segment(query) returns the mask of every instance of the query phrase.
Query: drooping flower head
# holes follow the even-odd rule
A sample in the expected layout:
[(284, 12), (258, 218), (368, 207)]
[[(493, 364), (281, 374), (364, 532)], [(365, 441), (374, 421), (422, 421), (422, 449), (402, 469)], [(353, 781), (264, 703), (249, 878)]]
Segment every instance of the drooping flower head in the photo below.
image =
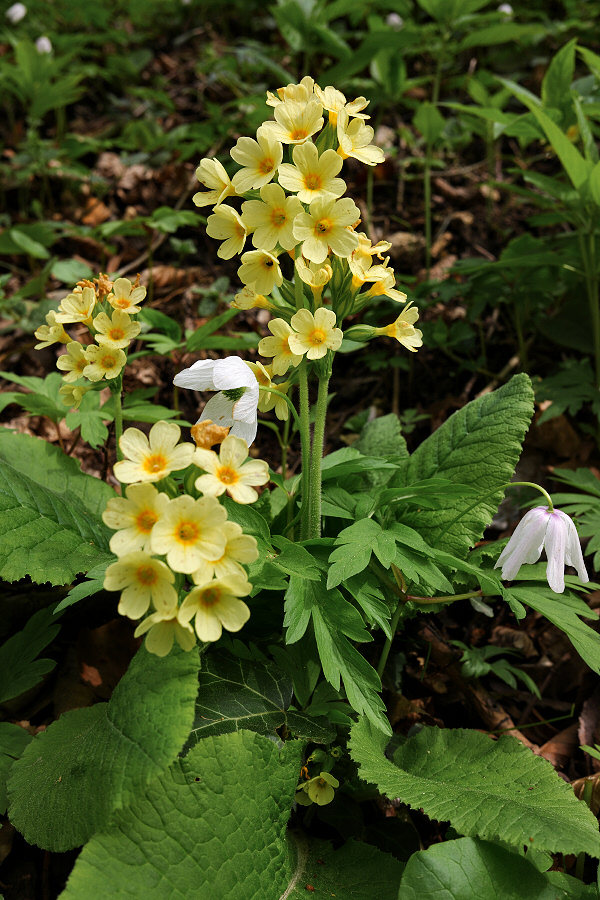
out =
[(513, 580), (517, 575), (522, 565), (536, 563), (545, 548), (548, 560), (546, 575), (550, 588), (557, 593), (563, 593), (565, 588), (564, 575), (564, 565), (574, 566), (581, 581), (586, 584), (589, 580), (585, 566), (578, 534), (570, 517), (559, 510), (550, 511), (549, 507), (536, 507), (525, 514), (495, 564), (495, 568), (502, 567), (502, 579)]
[(219, 391), (207, 402), (198, 422), (209, 420), (219, 426), (231, 428), (231, 434), (244, 439), (249, 447), (256, 437), (257, 425), (257, 407), (259, 396), (258, 384), (254, 375), (243, 360), (238, 357), (229, 357), (224, 359), (199, 361), (175, 376), (174, 383), (180, 387), (200, 391)]

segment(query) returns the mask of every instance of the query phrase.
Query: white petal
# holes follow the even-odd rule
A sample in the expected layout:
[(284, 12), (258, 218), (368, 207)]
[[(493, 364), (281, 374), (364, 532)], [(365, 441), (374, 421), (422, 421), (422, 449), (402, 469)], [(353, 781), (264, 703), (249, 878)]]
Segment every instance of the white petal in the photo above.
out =
[(548, 512), (546, 507), (538, 507), (528, 512), (521, 521), (495, 564), (495, 568), (502, 566), (502, 577), (506, 580), (514, 580), (521, 566), (526, 563), (531, 564), (537, 561), (541, 552), (548, 522)]
[(578, 533), (573, 522), (566, 514), (556, 510), (556, 513), (568, 520), (567, 529), (567, 539), (565, 557), (565, 563), (576, 568), (578, 576), (583, 583), (588, 583), (589, 577), (585, 565)]
[(195, 363), (189, 368), (183, 370), (174, 377), (174, 384), (180, 387), (196, 390), (216, 390), (213, 380), (213, 374), (216, 363), (212, 360), (202, 360)]
[(257, 420), (255, 417), (254, 421), (249, 423), (241, 421), (235, 421), (232, 426), (230, 433), (245, 440), (249, 448), (256, 438), (257, 430)]
[(229, 358), (214, 361), (214, 382), (216, 390), (229, 390), (241, 387), (251, 387), (257, 384), (256, 379), (252, 371), (243, 360), (238, 357), (227, 357)]
[(234, 403), (226, 398), (222, 393), (218, 393), (209, 400), (205, 406), (199, 421), (203, 421), (209, 419), (216, 425), (223, 427), (230, 427), (233, 423), (233, 409)]
[(567, 524), (564, 520), (564, 514), (560, 514), (556, 511), (549, 515), (545, 543), (545, 547), (548, 560), (546, 576), (550, 587), (555, 593), (563, 593), (565, 588), (564, 577), (565, 558), (567, 539)]

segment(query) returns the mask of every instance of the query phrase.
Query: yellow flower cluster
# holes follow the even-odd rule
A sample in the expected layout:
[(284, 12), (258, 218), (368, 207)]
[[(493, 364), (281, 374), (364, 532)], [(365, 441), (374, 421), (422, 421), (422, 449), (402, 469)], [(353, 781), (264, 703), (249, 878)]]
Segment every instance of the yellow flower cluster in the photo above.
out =
[[(118, 612), (135, 620), (145, 617), (136, 628), (135, 637), (146, 634), (146, 649), (160, 656), (168, 655), (175, 639), (184, 650), (190, 650), (196, 644), (196, 635), (203, 641), (219, 640), (223, 628), (234, 632), (241, 629), (250, 616), (249, 607), (240, 599), (252, 591), (244, 566), (259, 558), (255, 537), (245, 535), (238, 524), (228, 521), (226, 509), (216, 498), (226, 491), (239, 503), (253, 502), (258, 496), (253, 486), (265, 484), (269, 479), (267, 462), (256, 460), (245, 462), (248, 448), (245, 440), (229, 434), (222, 443), (220, 455), (189, 443), (178, 443), (182, 432), (174, 422), (161, 421), (152, 426), (148, 437), (136, 428), (127, 429), (119, 441), (125, 458), (115, 464), (115, 474), (127, 487), (125, 496), (111, 499), (103, 515), (104, 523), (115, 530), (109, 546), (119, 560), (107, 567), (104, 586), (108, 590), (121, 592)], [(194, 483), (195, 493), (172, 497), (166, 480), (170, 474), (186, 469), (185, 484)], [(194, 465), (204, 471), (195, 480)]]
[[(57, 367), (62, 371), (64, 384), (59, 391), (66, 406), (78, 408), (84, 395), (97, 383), (105, 379), (109, 381), (118, 377), (126, 362), (125, 348), (139, 334), (141, 326), (131, 318), (141, 311), (139, 305), (146, 296), (146, 288), (123, 277), (111, 282), (105, 274), (93, 281), (84, 280), (78, 283), (74, 291), (62, 300), (57, 311), (50, 311), (46, 317), (46, 323), (34, 333), (39, 342), (35, 349), (44, 348), (56, 343), (65, 344), (67, 352), (58, 358)], [(94, 341), (83, 344), (71, 338), (64, 328), (64, 324), (74, 324), (86, 326)]]

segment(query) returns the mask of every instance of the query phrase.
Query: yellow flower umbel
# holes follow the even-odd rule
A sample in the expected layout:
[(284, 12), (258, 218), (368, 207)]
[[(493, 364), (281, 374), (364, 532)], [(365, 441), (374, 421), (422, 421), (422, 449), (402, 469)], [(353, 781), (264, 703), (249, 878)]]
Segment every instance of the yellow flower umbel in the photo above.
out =
[(301, 255), (295, 261), (295, 266), (298, 274), (302, 281), (311, 288), (316, 305), (320, 304), (322, 293), (325, 286), (331, 279), (333, 275), (333, 271), (331, 267), (328, 263), (318, 264), (311, 262), (306, 262)]
[(317, 147), (313, 144), (308, 142), (294, 147), (292, 155), (294, 164), (282, 164), (279, 168), (278, 176), (279, 184), (287, 190), (297, 194), (299, 200), (305, 203), (309, 203), (317, 197), (321, 197), (328, 193), (340, 198), (346, 189), (346, 185), (342, 178), (337, 178), (344, 162), (334, 149), (327, 149), (320, 156)]
[(223, 529), (226, 539), (226, 544), (224, 552), (217, 560), (203, 560), (199, 568), (191, 576), (195, 584), (203, 586), (210, 582), (213, 577), (220, 579), (230, 576), (235, 576), (246, 581), (247, 576), (242, 564), (250, 564), (258, 559), (259, 554), (256, 538), (243, 533), (241, 526), (233, 522), (225, 522)]
[(83, 371), (83, 376), (94, 382), (100, 381), (104, 377), (108, 380), (116, 378), (120, 373), (126, 362), (126, 354), (121, 350), (106, 346), (100, 346), (93, 344), (86, 348), (85, 355), (88, 363)]
[(245, 224), (236, 210), (224, 203), (215, 208), (215, 212), (207, 218), (207, 235), (223, 242), (216, 252), (219, 257), (228, 260), (243, 250), (248, 231)]
[(288, 370), (290, 366), (298, 366), (302, 360), (302, 354), (295, 353), (290, 349), (289, 338), (295, 333), (285, 320), (277, 318), (270, 321), (267, 325), (273, 336), (261, 339), (258, 346), (259, 353), (266, 357), (273, 357), (272, 370), (275, 375), (284, 375)]
[(303, 77), (299, 84), (291, 84), (277, 89), (277, 95), (267, 91), (267, 105), (275, 107), (285, 100), (293, 100), (297, 102), (305, 104), (312, 98), (316, 87), (313, 77), (307, 75)]
[(136, 638), (146, 634), (145, 645), (148, 651), (160, 657), (166, 656), (171, 650), (175, 639), (184, 651), (190, 651), (196, 644), (196, 637), (188, 622), (182, 622), (180, 618), (181, 609), (176, 603), (170, 608), (162, 607), (142, 621), (137, 627), (134, 633)]
[(56, 322), (62, 324), (82, 322), (90, 326), (92, 319), (93, 311), (96, 304), (96, 294), (93, 287), (84, 287), (81, 292), (77, 291), (70, 294), (62, 300), (59, 306), (59, 310), (56, 316)]
[(350, 119), (346, 110), (341, 110), (338, 115), (337, 128), (337, 134), (339, 145), (337, 152), (343, 159), (351, 157), (371, 166), (384, 162), (385, 157), (382, 149), (370, 143), (374, 136), (373, 128), (364, 124), (362, 120), (358, 118)]
[(139, 304), (143, 301), (146, 295), (146, 288), (138, 285), (133, 286), (129, 279), (125, 278), (119, 278), (114, 281), (112, 292), (107, 296), (107, 300), (113, 308), (129, 315), (134, 315), (140, 312)]
[(365, 274), (365, 282), (373, 282), (372, 286), (360, 298), (364, 299), (379, 296), (386, 296), (398, 302), (404, 302), (407, 298), (406, 293), (396, 290), (396, 280), (394, 270), (385, 265), (374, 265)]
[(111, 497), (102, 516), (104, 523), (116, 532), (110, 539), (110, 550), (118, 556), (139, 551), (151, 552), (151, 536), (153, 528), (169, 501), (168, 495), (161, 493), (150, 483), (130, 484), (126, 490), (126, 497)]
[(214, 497), (203, 497), (197, 500), (187, 495), (172, 499), (162, 512), (160, 519), (154, 526), (151, 539), (153, 552), (166, 556), (168, 565), (177, 572), (190, 574), (198, 569), (204, 559), (219, 559), (225, 550), (226, 538), (222, 527), (227, 518), (227, 513)]
[(218, 580), (213, 580), (202, 586), (195, 587), (184, 600), (180, 609), (180, 621), (189, 623), (195, 616), (195, 630), (201, 641), (217, 641), (221, 636), (223, 628), (231, 632), (238, 632), (251, 616), (247, 604), (237, 598), (250, 594), (251, 586), (245, 579), (230, 575)]
[(270, 121), (263, 123), (263, 128), (267, 129), (272, 137), (284, 144), (293, 144), (302, 143), (322, 128), (324, 121), (322, 114), (322, 105), (318, 100), (312, 99), (305, 103), (298, 102), (286, 99), (275, 107), (274, 114), (275, 122)]
[(314, 90), (316, 95), (329, 115), (329, 123), (333, 126), (337, 125), (338, 114), (343, 110), (350, 116), (360, 119), (369, 119), (370, 116), (362, 112), (368, 105), (369, 101), (365, 97), (361, 96), (350, 102), (347, 101), (344, 94), (331, 86), (322, 89), (316, 84)]
[(196, 449), (193, 462), (206, 472), (195, 481), (196, 488), (208, 497), (217, 497), (227, 491), (235, 502), (242, 504), (252, 503), (259, 497), (253, 486), (264, 485), (269, 479), (268, 464), (261, 460), (251, 460), (246, 462), (248, 455), (248, 446), (244, 440), (229, 434), (221, 445), (219, 456), (213, 450)]
[(269, 184), (261, 188), (260, 192), (261, 200), (250, 200), (242, 203), (242, 220), (249, 231), (253, 231), (252, 240), (255, 247), (267, 251), (273, 250), (278, 243), (284, 250), (291, 250), (297, 244), (293, 232), (293, 223), (295, 218), (303, 209), (301, 202), (295, 197), (287, 197), (283, 189), (277, 184)]
[(315, 803), (320, 806), (326, 805), (334, 799), (335, 789), (339, 787), (339, 781), (329, 773), (321, 772), (319, 776), (313, 778), (301, 785), (296, 791), (295, 799), (298, 804), (306, 806)]
[(283, 158), (283, 148), (281, 143), (269, 133), (269, 129), (260, 126), (257, 131), (256, 140), (248, 137), (240, 137), (236, 145), (231, 151), (232, 158), (243, 167), (233, 177), (232, 182), (237, 192), (242, 194), (252, 189), (262, 188), (272, 180)]
[(256, 292), (265, 295), (270, 294), (275, 285), (281, 286), (283, 282), (283, 277), (277, 256), (265, 250), (255, 250), (244, 253), (241, 258), (242, 264), (238, 270), (238, 276), (244, 284), (251, 285)]
[(104, 311), (94, 318), (93, 325), (96, 330), (96, 340), (99, 345), (115, 349), (122, 349), (128, 346), (131, 340), (137, 336), (141, 329), (140, 323), (132, 321), (128, 314), (118, 309), (109, 317)]
[(195, 193), (192, 198), (195, 205), (199, 207), (211, 205), (218, 207), (228, 196), (235, 195), (236, 191), (224, 167), (218, 160), (205, 158), (201, 162), (196, 171), (196, 177), (201, 184), (210, 190)]
[(171, 472), (186, 468), (191, 463), (195, 448), (190, 442), (177, 446), (181, 433), (179, 426), (172, 422), (160, 421), (152, 426), (148, 437), (137, 428), (127, 428), (120, 439), (120, 447), (126, 459), (116, 462), (114, 468), (115, 475), (122, 483), (149, 482), (158, 481), (168, 476)]
[(55, 343), (66, 344), (71, 340), (64, 328), (62, 324), (56, 321), (57, 311), (51, 310), (46, 315), (46, 324), (39, 327), (34, 333), (40, 343), (36, 344), (34, 349), (43, 349)]
[(343, 335), (341, 329), (336, 327), (336, 316), (332, 309), (322, 307), (317, 309), (314, 315), (306, 309), (299, 310), (291, 319), (291, 326), (294, 333), (288, 338), (290, 349), (298, 355), (306, 354), (308, 359), (319, 359), (325, 356), (328, 349), (338, 350), (341, 345)]
[(317, 198), (310, 203), (309, 211), (298, 214), (294, 223), (294, 235), (298, 241), (302, 241), (302, 256), (315, 263), (324, 263), (330, 250), (339, 257), (348, 257), (358, 245), (358, 237), (351, 227), (361, 219), (358, 208), (350, 198), (338, 199), (328, 195)]
[(394, 338), (405, 347), (412, 352), (416, 352), (418, 348), (422, 346), (422, 332), (418, 329), (414, 328), (414, 323), (417, 321), (419, 314), (417, 309), (409, 303), (404, 308), (393, 324), (379, 328), (375, 328), (374, 336), (378, 336), (385, 335)]
[(156, 609), (173, 607), (177, 602), (177, 594), (174, 587), (174, 574), (164, 563), (143, 552), (134, 552), (121, 557), (117, 562), (107, 566), (104, 582), (104, 589), (111, 591), (122, 591), (118, 609), (118, 613), (132, 619), (138, 619), (146, 613), (152, 601)]
[(68, 383), (73, 383), (83, 376), (84, 371), (89, 363), (83, 346), (78, 342), (74, 341), (70, 341), (66, 346), (67, 353), (60, 356), (57, 361), (56, 365), (59, 370), (66, 372), (63, 376), (63, 380)]
[(74, 409), (78, 409), (84, 396), (91, 388), (91, 386), (85, 386), (74, 384), (65, 384), (59, 388), (59, 392), (65, 405), (73, 408)]

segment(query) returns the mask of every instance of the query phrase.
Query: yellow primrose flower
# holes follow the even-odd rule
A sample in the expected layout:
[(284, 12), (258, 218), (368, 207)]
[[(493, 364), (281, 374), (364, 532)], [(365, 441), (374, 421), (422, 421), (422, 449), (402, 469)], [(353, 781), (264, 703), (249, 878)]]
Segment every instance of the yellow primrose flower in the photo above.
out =
[(329, 114), (329, 123), (334, 126), (337, 124), (338, 114), (343, 109), (348, 115), (362, 120), (371, 118), (361, 111), (371, 102), (362, 96), (348, 103), (343, 93), (330, 86), (326, 87), (323, 91), (318, 85), (315, 88), (315, 93), (325, 109)]
[(183, 602), (180, 609), (180, 621), (189, 623), (195, 616), (195, 630), (201, 641), (217, 641), (221, 636), (223, 628), (232, 632), (238, 632), (250, 618), (250, 611), (247, 605), (237, 598), (249, 594), (252, 586), (245, 580), (239, 577), (230, 575), (218, 580), (209, 581), (206, 585), (194, 587)]
[(96, 339), (97, 343), (102, 346), (107, 346), (114, 349), (122, 349), (128, 346), (131, 340), (139, 334), (141, 327), (140, 322), (133, 322), (128, 314), (118, 309), (113, 312), (111, 319), (104, 311), (94, 318), (93, 325), (97, 332)]
[(241, 292), (235, 295), (234, 300), (230, 305), (235, 308), (242, 310), (246, 310), (256, 308), (262, 308), (271, 310), (276, 308), (264, 295), (256, 293), (252, 286), (246, 285)]
[(194, 486), (207, 497), (218, 497), (226, 491), (234, 501), (241, 504), (247, 504), (255, 502), (259, 496), (251, 485), (263, 485), (269, 481), (268, 464), (262, 460), (250, 460), (246, 462), (248, 455), (248, 446), (245, 440), (230, 434), (222, 442), (219, 455), (211, 450), (195, 449), (194, 463), (208, 473), (197, 478)]
[(59, 388), (59, 393), (62, 397), (62, 400), (65, 405), (73, 408), (74, 409), (78, 409), (81, 403), (83, 397), (91, 388), (91, 386), (71, 384), (65, 384)]
[(150, 430), (148, 437), (137, 428), (127, 428), (119, 440), (120, 448), (126, 458), (115, 463), (114, 473), (120, 482), (129, 484), (139, 482), (152, 482), (161, 480), (172, 472), (186, 468), (191, 463), (195, 448), (190, 442), (176, 446), (181, 436), (181, 430), (175, 423), (162, 420), (154, 424)]
[(267, 326), (273, 336), (261, 339), (258, 346), (259, 353), (266, 357), (273, 357), (272, 366), (273, 373), (277, 375), (284, 375), (288, 370), (290, 366), (298, 366), (302, 360), (302, 354), (293, 353), (289, 345), (289, 337), (294, 333), (289, 324), (282, 319), (277, 318), (270, 321)]
[(302, 244), (302, 255), (314, 263), (324, 262), (330, 250), (340, 257), (348, 257), (358, 245), (358, 237), (350, 227), (360, 220), (360, 214), (358, 208), (350, 198), (338, 199), (330, 195), (317, 198), (310, 203), (309, 211), (301, 213), (296, 217), (294, 224), (294, 235)]
[(300, 103), (306, 103), (312, 98), (315, 87), (314, 79), (310, 76), (304, 76), (299, 84), (291, 84), (277, 89), (277, 95), (267, 91), (267, 105), (272, 106), (276, 106), (285, 100), (293, 100)]
[(324, 123), (321, 103), (315, 99), (309, 100), (306, 104), (286, 99), (275, 107), (274, 114), (276, 122), (268, 121), (262, 126), (268, 129), (272, 137), (284, 144), (293, 144), (302, 143), (320, 130)]
[(78, 342), (74, 341), (70, 341), (66, 346), (67, 353), (59, 357), (56, 364), (58, 369), (67, 373), (63, 376), (63, 380), (68, 383), (74, 382), (83, 376), (84, 371), (89, 362), (82, 345)]
[(180, 608), (176, 603), (169, 609), (162, 608), (145, 619), (138, 625), (134, 633), (136, 638), (146, 634), (145, 644), (147, 651), (161, 657), (168, 655), (172, 648), (175, 639), (183, 650), (187, 652), (193, 649), (196, 644), (196, 637), (189, 623), (183, 623), (180, 619)]
[(334, 799), (335, 789), (339, 787), (339, 781), (329, 773), (321, 772), (319, 776), (311, 779), (300, 786), (296, 791), (295, 800), (302, 805), (308, 805), (315, 803), (320, 806), (326, 805)]
[(171, 500), (161, 512), (161, 516), (152, 529), (151, 544), (153, 552), (162, 555), (166, 555), (168, 565), (175, 571), (190, 574), (198, 569), (204, 559), (213, 559), (220, 558), (224, 551), (226, 542), (225, 535), (222, 527), (228, 517), (226, 511), (213, 496), (206, 496), (196, 500), (187, 494)]
[(258, 559), (259, 553), (256, 539), (250, 535), (244, 534), (240, 525), (228, 521), (222, 526), (226, 537), (226, 544), (224, 552), (219, 559), (211, 560), (203, 560), (200, 567), (190, 576), (196, 585), (205, 585), (214, 577), (219, 579), (234, 575), (246, 581), (247, 575), (241, 564), (250, 564)]
[(140, 312), (139, 304), (143, 301), (146, 295), (146, 287), (138, 285), (133, 286), (129, 279), (125, 278), (119, 278), (114, 281), (112, 293), (107, 296), (108, 301), (112, 307), (130, 315), (134, 315)]
[(270, 134), (268, 129), (262, 126), (258, 128), (256, 140), (245, 136), (239, 138), (234, 148), (230, 151), (233, 159), (244, 167), (234, 174), (232, 181), (237, 193), (242, 194), (252, 189), (257, 189), (269, 184), (283, 159), (283, 148), (281, 143)]
[(51, 309), (46, 315), (46, 324), (39, 327), (33, 334), (41, 342), (35, 345), (35, 349), (43, 349), (55, 343), (67, 344), (71, 339), (65, 330), (62, 324), (56, 321), (57, 312)]
[(306, 354), (308, 359), (319, 359), (325, 356), (328, 349), (338, 350), (342, 341), (342, 330), (336, 327), (336, 314), (330, 309), (322, 307), (317, 309), (314, 315), (306, 309), (299, 310), (291, 319), (291, 326), (294, 332), (289, 338), (290, 349), (297, 354)]
[(75, 292), (71, 293), (61, 301), (58, 312), (55, 318), (57, 323), (65, 324), (70, 323), (83, 322), (87, 324), (91, 323), (93, 311), (96, 303), (96, 294), (93, 287), (86, 287), (80, 292)]
[(343, 166), (343, 161), (334, 149), (326, 149), (320, 156), (317, 148), (313, 143), (307, 142), (294, 146), (292, 154), (294, 165), (284, 163), (279, 167), (278, 178), (279, 184), (287, 190), (296, 193), (299, 200), (305, 203), (309, 203), (314, 199), (327, 193), (340, 197), (346, 191), (346, 184), (343, 179), (336, 177)]
[[(373, 266), (373, 258), (374, 256), (383, 261), (383, 253), (391, 248), (391, 243), (384, 241), (379, 241), (376, 245), (372, 245), (371, 241), (364, 233), (358, 232), (359, 244), (348, 259), (348, 263), (353, 276), (352, 285), (354, 289), (361, 287), (368, 279), (368, 275)], [(382, 264), (386, 267), (389, 260), (389, 256)]]
[(116, 532), (110, 539), (110, 549), (116, 556), (121, 556), (139, 551), (151, 552), (151, 536), (152, 530), (169, 501), (168, 495), (161, 493), (150, 483), (138, 483), (127, 486), (125, 497), (114, 497), (109, 500), (102, 517), (105, 524)]
[(109, 380), (117, 377), (120, 373), (126, 362), (126, 355), (122, 350), (109, 347), (92, 344), (87, 347), (85, 352), (87, 364), (83, 371), (83, 375), (91, 381), (96, 382), (100, 380), (104, 377)]
[(289, 417), (289, 409), (283, 395), (287, 393), (291, 382), (286, 382), (278, 384), (273, 382), (271, 377), (272, 371), (272, 366), (265, 367), (260, 363), (247, 362), (247, 365), (251, 368), (255, 375), (258, 383), (262, 386), (270, 389), (269, 393), (261, 391), (257, 409), (262, 412), (266, 412), (274, 409), (277, 418), (284, 421)]
[(373, 166), (383, 162), (385, 157), (382, 149), (372, 144), (374, 133), (373, 128), (364, 124), (360, 118), (354, 118), (351, 122), (346, 110), (340, 110), (337, 123), (337, 133), (339, 145), (337, 152), (343, 159), (350, 157), (354, 158), (368, 165)]
[(278, 243), (284, 250), (291, 250), (297, 243), (293, 233), (293, 223), (295, 218), (303, 209), (301, 202), (295, 197), (287, 197), (280, 184), (268, 184), (260, 189), (261, 200), (250, 200), (242, 203), (242, 220), (249, 231), (253, 230), (252, 241), (256, 248), (269, 251), (274, 249)]
[(135, 620), (144, 615), (152, 602), (156, 609), (171, 609), (177, 602), (177, 594), (174, 587), (174, 574), (165, 564), (146, 553), (138, 551), (122, 556), (117, 562), (107, 566), (104, 582), (104, 588), (109, 591), (122, 591), (118, 609), (119, 614)]
[(417, 320), (419, 315), (418, 311), (415, 307), (408, 303), (394, 322), (390, 325), (375, 329), (374, 335), (385, 335), (394, 338), (405, 347), (412, 352), (416, 352), (418, 348), (422, 346), (422, 332), (418, 329), (414, 328), (414, 324)]
[(256, 292), (267, 295), (271, 293), (275, 285), (280, 286), (283, 282), (283, 277), (277, 257), (268, 251), (262, 250), (246, 251), (241, 258), (242, 264), (237, 273), (239, 278), (245, 285), (251, 285)]
[(365, 274), (365, 282), (373, 282), (372, 286), (365, 292), (364, 297), (386, 296), (398, 302), (404, 302), (407, 298), (406, 294), (396, 289), (396, 280), (394, 270), (389, 267), (382, 265), (374, 265)]
[(217, 207), (228, 197), (236, 194), (236, 190), (222, 164), (217, 159), (204, 158), (196, 170), (196, 177), (200, 183), (209, 190), (196, 193), (192, 198), (195, 205), (199, 207), (210, 205)]
[(307, 263), (301, 255), (295, 259), (295, 266), (299, 276), (304, 283), (310, 286), (317, 305), (321, 298), (324, 287), (330, 281), (333, 276), (333, 271), (330, 265), (326, 263), (322, 265), (311, 262)]
[(242, 252), (248, 232), (245, 224), (236, 210), (225, 204), (215, 207), (215, 212), (207, 218), (207, 235), (223, 242), (216, 252), (219, 257), (225, 259), (230, 259), (235, 255)]

